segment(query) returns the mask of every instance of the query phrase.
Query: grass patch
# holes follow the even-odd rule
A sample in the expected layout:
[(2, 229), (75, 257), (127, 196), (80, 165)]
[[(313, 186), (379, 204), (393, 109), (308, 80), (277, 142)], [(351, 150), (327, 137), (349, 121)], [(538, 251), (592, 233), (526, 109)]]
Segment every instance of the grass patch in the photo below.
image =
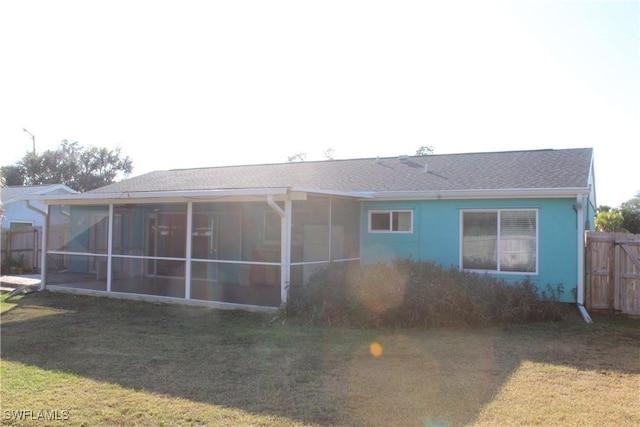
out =
[[(575, 310), (561, 321), (478, 328), (445, 328), (426, 330), (380, 330), (287, 325), (274, 316), (43, 292), (1, 302), (1, 394), (3, 425), (263, 425), (513, 425), (636, 425), (640, 424), (640, 325), (637, 320), (594, 316), (594, 325), (584, 324)], [(33, 415), (43, 411), (58, 411), (57, 416), (68, 414), (68, 419), (47, 421), (7, 417), (21, 410)]]

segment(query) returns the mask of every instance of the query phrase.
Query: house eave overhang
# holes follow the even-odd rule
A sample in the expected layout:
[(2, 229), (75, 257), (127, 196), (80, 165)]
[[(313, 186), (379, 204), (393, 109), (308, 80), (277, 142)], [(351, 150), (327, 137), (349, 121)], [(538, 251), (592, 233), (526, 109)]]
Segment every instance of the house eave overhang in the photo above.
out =
[(364, 199), (371, 199), (375, 196), (372, 192), (360, 191), (346, 191), (326, 189), (315, 188), (307, 187), (292, 187), (291, 191), (304, 193), (309, 194), (342, 197)]
[(361, 200), (426, 200), (455, 199), (546, 198), (572, 198), (578, 195), (589, 196), (591, 187), (535, 188), (456, 190), (398, 191), (380, 191), (376, 192), (362, 191), (344, 191), (303, 187), (292, 187), (290, 188), (260, 188), (163, 191), (143, 192), (109, 192), (87, 193), (71, 195), (42, 195), (29, 197), (30, 200), (39, 200), (49, 204), (81, 205), (107, 203), (116, 203), (121, 204), (147, 202), (212, 201), (222, 199), (230, 201), (237, 200), (263, 200), (267, 195), (277, 198), (303, 199), (308, 194), (355, 198)]
[(290, 188), (262, 188), (228, 189), (194, 190), (140, 192), (107, 192), (85, 193), (73, 195), (46, 195), (30, 197), (31, 200), (37, 199), (49, 204), (79, 205), (109, 203), (123, 204), (145, 202), (173, 202), (196, 201), (211, 201), (223, 199), (230, 201), (237, 200), (264, 200), (264, 196), (272, 196), (276, 199), (305, 199), (307, 194), (365, 199), (373, 198), (373, 194), (369, 192), (354, 192), (304, 187), (292, 187)]
[(375, 200), (415, 200), (466, 199), (497, 199), (530, 198), (574, 198), (578, 195), (588, 195), (590, 191), (590, 187), (567, 187), (565, 188), (536, 188), (492, 189), (466, 190), (448, 190), (438, 191), (434, 190), (422, 191), (385, 191), (372, 193)]
[(238, 199), (249, 200), (264, 200), (264, 196), (286, 197), (290, 190), (286, 188), (258, 188), (248, 189), (223, 189), (201, 190), (189, 190), (137, 192), (133, 191), (84, 193), (73, 196), (65, 195), (52, 195), (39, 198), (48, 204), (80, 205), (110, 203), (125, 204), (146, 202), (151, 203), (197, 201), (212, 201), (221, 199), (230, 200)]

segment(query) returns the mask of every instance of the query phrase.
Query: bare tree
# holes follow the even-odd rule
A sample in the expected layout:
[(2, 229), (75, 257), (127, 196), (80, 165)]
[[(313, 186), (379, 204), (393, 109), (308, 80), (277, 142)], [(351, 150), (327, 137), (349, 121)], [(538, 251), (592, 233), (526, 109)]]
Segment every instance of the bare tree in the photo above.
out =
[(323, 157), (328, 160), (333, 160), (334, 156), (334, 150), (332, 147), (328, 147), (330, 148), (325, 149), (323, 153)]
[(306, 160), (306, 156), (307, 154), (303, 152), (300, 152), (288, 157), (287, 160), (289, 162), (295, 162), (300, 161), (298, 162), (303, 162)]

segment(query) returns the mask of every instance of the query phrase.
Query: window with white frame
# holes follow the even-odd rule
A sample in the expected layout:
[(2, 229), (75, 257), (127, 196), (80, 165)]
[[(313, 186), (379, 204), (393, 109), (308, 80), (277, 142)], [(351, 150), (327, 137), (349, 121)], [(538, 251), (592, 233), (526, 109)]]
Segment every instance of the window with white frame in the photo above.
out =
[(9, 226), (10, 229), (15, 229), (22, 228), (31, 227), (35, 226), (33, 221), (10, 221)]
[(374, 210), (369, 212), (369, 232), (374, 233), (412, 233), (413, 229), (413, 211), (409, 210)]
[(537, 210), (533, 209), (523, 210), (511, 209), (507, 210), (477, 210), (463, 211), (461, 221), (461, 233), (462, 237), (461, 252), (462, 268), (466, 270), (477, 270), (503, 272), (537, 273), (538, 234), (537, 227)]

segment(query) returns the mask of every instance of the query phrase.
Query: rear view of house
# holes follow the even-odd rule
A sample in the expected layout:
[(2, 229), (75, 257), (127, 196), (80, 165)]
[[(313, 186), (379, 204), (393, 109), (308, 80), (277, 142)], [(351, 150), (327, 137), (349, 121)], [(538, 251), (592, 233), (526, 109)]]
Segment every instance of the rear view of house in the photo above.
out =
[(49, 289), (225, 307), (279, 307), (286, 302), (290, 286), (303, 286), (314, 271), (330, 264), (387, 262), (401, 256), (493, 275), (512, 282), (528, 279), (542, 290), (548, 284), (564, 284), (563, 301), (582, 303), (584, 286), (584, 233), (592, 227), (596, 203), (591, 148), (356, 159), (204, 168), (152, 172), (79, 195), (58, 195), (45, 197), (49, 212), (64, 205), (71, 217), (66, 227), (49, 226), (46, 233), (46, 251), (43, 283)]

